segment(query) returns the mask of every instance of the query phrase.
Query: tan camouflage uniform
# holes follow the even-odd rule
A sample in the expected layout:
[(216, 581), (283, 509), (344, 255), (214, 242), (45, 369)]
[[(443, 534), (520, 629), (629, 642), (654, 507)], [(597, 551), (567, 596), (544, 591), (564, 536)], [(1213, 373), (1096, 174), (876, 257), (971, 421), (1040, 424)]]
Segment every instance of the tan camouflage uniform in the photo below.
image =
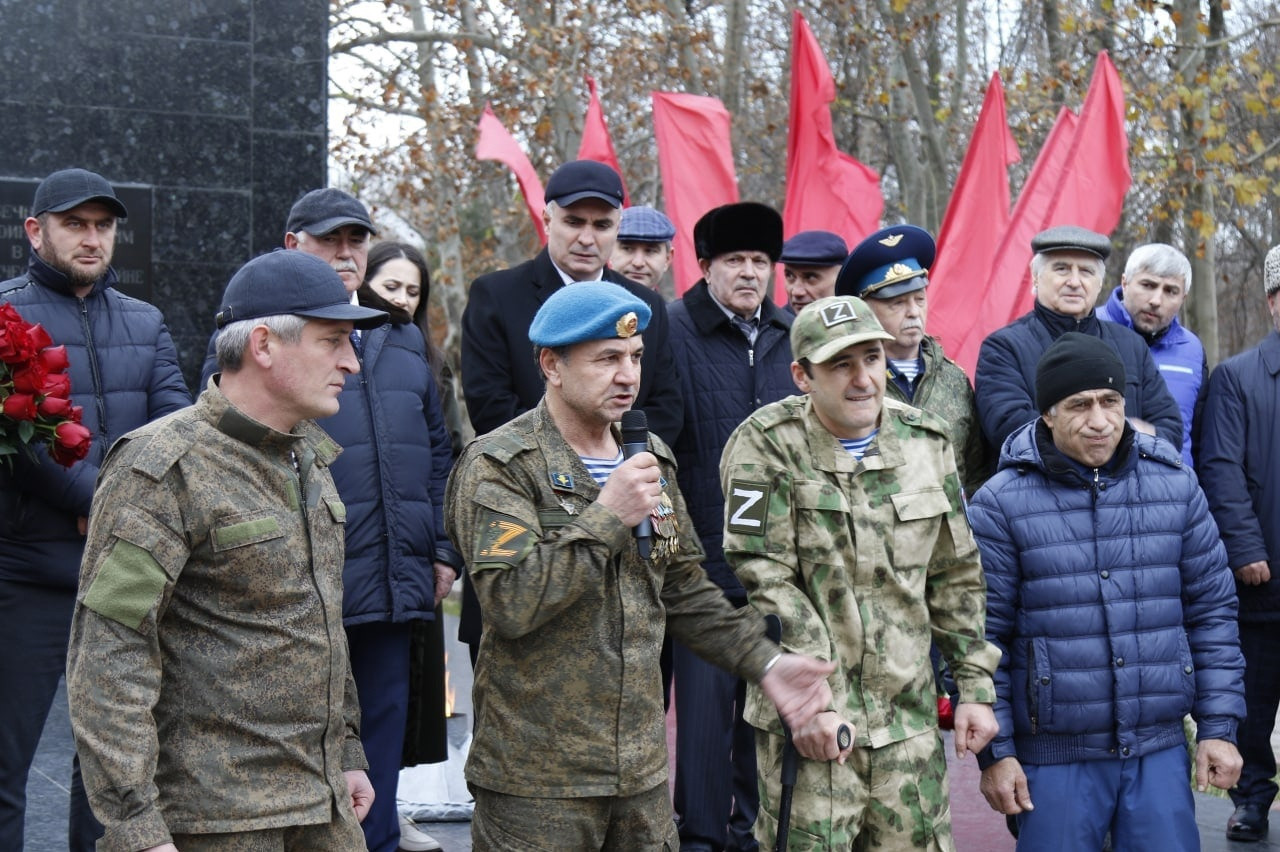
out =
[[(780, 614), (786, 649), (839, 662), (830, 680), (835, 710), (856, 726), (855, 750), (846, 765), (801, 760), (791, 820), (790, 849), (952, 849), (945, 765), (938, 735), (934, 683), (929, 657), (931, 635), (952, 667), (963, 701), (993, 703), (992, 675), (1000, 652), (984, 640), (985, 588), (975, 545), (963, 511), (947, 427), (938, 417), (886, 398), (878, 434), (860, 463), (822, 426), (806, 397), (796, 396), (761, 408), (735, 431), (725, 449), (720, 472), (726, 496), (725, 552), (758, 610)], [(745, 717), (757, 728), (761, 792), (757, 837), (771, 846), (776, 828), (780, 780), (781, 728), (775, 710), (757, 689), (750, 689)]]
[(278, 433), (238, 412), (212, 382), (196, 404), (130, 433), (116, 443), (102, 469), (94, 504), (69, 649), (68, 688), (74, 731), (92, 808), (106, 828), (100, 852), (141, 849), (170, 841), (171, 834), (233, 833), (334, 822), (340, 842), (325, 844), (330, 849), (364, 848), (342, 772), (367, 768), (358, 734), (358, 706), (341, 618), (344, 508), (327, 468), (341, 449), (320, 429), (306, 420), (291, 434)]
[[(907, 399), (902, 390), (891, 380), (886, 383), (886, 397), (936, 414), (946, 422), (950, 429), (953, 449), (958, 451), (956, 458), (957, 467), (966, 495), (973, 495), (988, 477), (988, 465), (984, 440), (977, 414), (973, 389), (968, 377), (956, 363), (945, 357), (941, 346), (935, 338), (925, 337), (921, 343), (920, 354), (924, 362), (924, 371), (918, 380), (913, 399)], [(892, 363), (887, 363), (888, 371), (893, 372)]]
[[(658, 661), (665, 625), (679, 641), (738, 675), (756, 682), (777, 648), (763, 637), (763, 624), (750, 609), (734, 610), (701, 568), (702, 551), (680, 495), (671, 451), (651, 434), (651, 445), (660, 462), (672, 513), (655, 527), (652, 563), (639, 559), (631, 530), (595, 500), (601, 491), (556, 427), (544, 404), (471, 443), (455, 467), (446, 496), (446, 528), (465, 558), (486, 618), (473, 690), (477, 719), (465, 776), (471, 784), (507, 795), (567, 800), (641, 795), (663, 784), (660, 803), (670, 842), (677, 842), (665, 790), (667, 759), (662, 693)], [(522, 827), (527, 843), (542, 839), (544, 849), (566, 848), (551, 823)]]

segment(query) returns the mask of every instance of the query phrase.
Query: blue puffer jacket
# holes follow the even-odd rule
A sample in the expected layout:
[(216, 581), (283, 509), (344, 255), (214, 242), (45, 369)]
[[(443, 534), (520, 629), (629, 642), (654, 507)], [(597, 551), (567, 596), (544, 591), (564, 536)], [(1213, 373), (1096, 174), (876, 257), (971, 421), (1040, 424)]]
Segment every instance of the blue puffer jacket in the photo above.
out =
[(710, 577), (735, 601), (746, 602), (746, 591), (723, 557), (724, 501), (720, 486), (719, 461), (728, 437), (737, 426), (759, 407), (797, 393), (790, 369), (792, 358), (788, 332), (793, 318), (767, 300), (761, 304), (759, 331), (753, 348), (713, 300), (703, 279), (668, 307), (671, 351), (679, 371), (684, 407), (684, 424), (674, 449), (678, 465), (678, 482), (706, 556), (704, 567)]
[(27, 322), (41, 323), (56, 345), (67, 346), (73, 403), (83, 407), (83, 424), (93, 435), (89, 455), (67, 470), (41, 454), (39, 464), (33, 464), (20, 454), (15, 457), (12, 472), (0, 464), (0, 579), (75, 590), (85, 538), (77, 530), (77, 517), (88, 516), (99, 465), (114, 440), (147, 422), (192, 403), (181, 373), (172, 340), (158, 308), (114, 290), (115, 272), (109, 269), (83, 300), (76, 297), (65, 275), (49, 266), (32, 252), (27, 275), (0, 283), (0, 302), (11, 302)]
[(411, 324), (382, 326), (362, 333), (361, 372), (347, 378), (336, 415), (317, 421), (344, 449), (330, 469), (347, 510), (343, 621), (345, 625), (434, 618), (434, 561), (458, 567), (462, 563), (443, 530), (443, 493), (452, 465), (451, 447), (420, 329)]
[(1183, 423), (1182, 456), (1185, 464), (1193, 465), (1192, 429), (1198, 405), (1202, 400), (1207, 374), (1207, 361), (1202, 343), (1196, 335), (1181, 325), (1176, 316), (1164, 331), (1154, 336), (1147, 335), (1134, 328), (1132, 319), (1123, 304), (1122, 288), (1117, 287), (1103, 306), (1097, 310), (1098, 318), (1131, 328), (1146, 341), (1158, 369), (1179, 408)]
[(1244, 716), (1243, 663), (1238, 644), (1234, 587), (1217, 530), (1195, 477), (1168, 443), (1128, 429), (1110, 465), (1088, 470), (1058, 452), (1046, 427), (1039, 421), (1021, 428), (1005, 443), (998, 472), (973, 496), (968, 513), (980, 550), (988, 588), (987, 637), (1004, 652), (996, 675), (998, 736), (979, 758), (983, 767), (1009, 755), (1034, 765), (1145, 755), (1184, 743), (1182, 716), (1191, 712), (1198, 725), (1198, 738), (1234, 741), (1237, 723)]

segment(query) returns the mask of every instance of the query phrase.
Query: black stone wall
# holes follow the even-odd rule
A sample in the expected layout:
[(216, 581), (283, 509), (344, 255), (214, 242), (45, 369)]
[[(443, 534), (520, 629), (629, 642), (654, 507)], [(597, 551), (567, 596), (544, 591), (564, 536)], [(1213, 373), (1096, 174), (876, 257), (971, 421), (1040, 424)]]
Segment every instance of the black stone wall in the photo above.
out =
[(233, 272), (245, 261), (281, 244), (288, 208), (301, 193), (326, 184), (327, 0), (0, 0), (0, 176), (38, 179), (60, 168), (83, 167), (100, 173), (111, 182), (148, 186), (152, 195), (152, 301), (164, 312), (193, 394), (222, 289)]

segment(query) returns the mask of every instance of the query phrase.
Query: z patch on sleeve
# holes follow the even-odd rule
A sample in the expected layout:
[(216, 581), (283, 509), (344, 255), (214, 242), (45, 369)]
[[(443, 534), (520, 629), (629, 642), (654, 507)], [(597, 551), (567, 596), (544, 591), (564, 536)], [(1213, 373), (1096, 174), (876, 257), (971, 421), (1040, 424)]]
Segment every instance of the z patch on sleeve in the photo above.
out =
[(511, 516), (488, 510), (482, 517), (475, 547), (474, 558), (475, 565), (496, 563), (510, 566), (516, 566), (532, 551), (538, 540), (537, 533), (519, 520)]
[(771, 490), (769, 484), (733, 479), (726, 499), (727, 529), (731, 532), (748, 535), (762, 535), (766, 533), (769, 501)]

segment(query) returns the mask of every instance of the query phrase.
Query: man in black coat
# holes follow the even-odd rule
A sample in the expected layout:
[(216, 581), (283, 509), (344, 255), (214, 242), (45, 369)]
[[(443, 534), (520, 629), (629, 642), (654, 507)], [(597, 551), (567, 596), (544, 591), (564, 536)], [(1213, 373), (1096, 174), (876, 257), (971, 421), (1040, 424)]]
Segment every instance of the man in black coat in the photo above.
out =
[[(649, 430), (673, 446), (680, 431), (684, 414), (679, 379), (668, 341), (668, 322), (664, 302), (658, 293), (606, 268), (617, 237), (624, 194), (621, 178), (611, 167), (594, 161), (578, 160), (564, 164), (553, 173), (546, 186), (544, 218), (548, 245), (530, 260), (508, 269), (486, 274), (473, 281), (462, 317), (461, 380), (470, 419), (477, 435), (487, 433), (536, 406), (544, 394), (544, 382), (528, 341), (529, 327), (538, 309), (553, 293), (576, 282), (604, 280), (620, 285), (648, 304), (653, 314), (645, 333), (640, 385), (633, 408), (647, 412)], [(464, 600), (459, 629), (459, 639), (470, 644), (474, 664), (481, 632), (479, 606), (469, 586), (464, 586)]]

